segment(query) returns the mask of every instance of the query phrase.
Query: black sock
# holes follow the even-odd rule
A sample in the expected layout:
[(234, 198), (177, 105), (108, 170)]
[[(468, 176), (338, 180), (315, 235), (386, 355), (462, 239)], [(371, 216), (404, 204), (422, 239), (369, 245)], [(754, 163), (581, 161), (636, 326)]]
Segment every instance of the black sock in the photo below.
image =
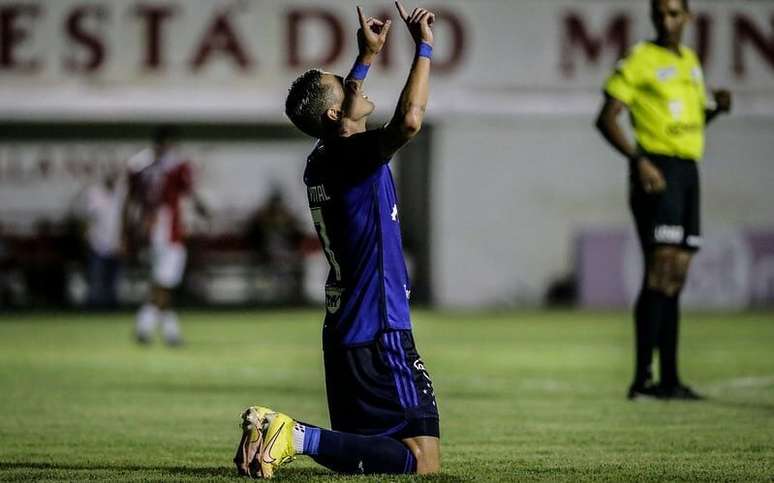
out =
[(657, 343), (661, 328), (667, 297), (662, 293), (643, 286), (639, 295), (635, 308), (636, 365), (633, 386), (640, 386), (652, 378), (651, 366), (653, 351)]
[(660, 374), (660, 382), (665, 387), (676, 387), (679, 383), (677, 367), (678, 329), (680, 316), (679, 303), (679, 294), (675, 296), (666, 298), (663, 320), (658, 342), (659, 346)]
[(404, 444), (397, 440), (386, 436), (365, 436), (328, 430), (319, 429), (319, 442), (314, 449), (305, 447), (305, 453), (312, 457), (318, 463), (336, 472), (355, 474), (401, 474), (414, 473), (416, 469), (416, 461), (412, 452)]

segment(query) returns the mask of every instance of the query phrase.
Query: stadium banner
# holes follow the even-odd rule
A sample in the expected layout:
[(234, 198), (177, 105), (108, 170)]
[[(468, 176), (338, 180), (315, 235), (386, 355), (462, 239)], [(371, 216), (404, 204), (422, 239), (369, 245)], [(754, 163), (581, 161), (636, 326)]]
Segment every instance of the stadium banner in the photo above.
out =
[[(134, 120), (139, 119), (280, 120), (284, 95), (291, 80), (302, 70), (316, 65), (342, 74), (348, 70), (355, 56), (356, 17), (353, 1), (272, 0), (0, 0), (0, 103), (3, 119), (23, 120), (76, 119)], [(492, 0), (484, 1), (447, 0), (422, 4), (437, 12), (431, 116), (457, 112), (526, 113), (589, 113), (596, 107), (600, 83), (629, 45), (652, 34), (647, 1), (593, 0)], [(726, 2), (694, 0), (691, 5), (697, 16), (685, 38), (702, 56), (710, 86), (734, 85), (737, 114), (774, 115), (774, 2)], [(367, 80), (371, 97), (383, 103), (398, 96), (413, 53), (412, 41), (402, 25), (395, 24), (387, 45)], [(362, 0), (367, 14), (397, 20), (392, 1)]]
[[(711, 230), (705, 237), (703, 246), (692, 262), (682, 299), (685, 308), (711, 310), (725, 309), (729, 310), (774, 306), (774, 229), (737, 229)], [(577, 279), (581, 306), (589, 308), (615, 308), (632, 306), (638, 294), (643, 275), (641, 251), (633, 229), (613, 228), (586, 229), (577, 237)]]

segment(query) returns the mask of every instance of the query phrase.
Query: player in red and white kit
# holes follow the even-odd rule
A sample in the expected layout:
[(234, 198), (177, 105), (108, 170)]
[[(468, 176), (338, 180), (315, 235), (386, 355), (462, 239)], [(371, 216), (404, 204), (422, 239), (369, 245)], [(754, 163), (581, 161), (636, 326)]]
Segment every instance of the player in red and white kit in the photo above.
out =
[(154, 146), (135, 155), (129, 162), (129, 194), (125, 214), (135, 209), (137, 214), (140, 236), (149, 246), (151, 265), (151, 291), (149, 300), (138, 310), (136, 324), (136, 336), (139, 343), (149, 343), (160, 322), (164, 341), (169, 345), (178, 345), (183, 342), (177, 316), (171, 305), (172, 291), (180, 284), (186, 264), (185, 231), (181, 203), (186, 196), (191, 198), (198, 213), (203, 216), (208, 217), (207, 209), (193, 189), (193, 178), (191, 164), (172, 148), (171, 139), (172, 131), (168, 128), (160, 128), (154, 138)]

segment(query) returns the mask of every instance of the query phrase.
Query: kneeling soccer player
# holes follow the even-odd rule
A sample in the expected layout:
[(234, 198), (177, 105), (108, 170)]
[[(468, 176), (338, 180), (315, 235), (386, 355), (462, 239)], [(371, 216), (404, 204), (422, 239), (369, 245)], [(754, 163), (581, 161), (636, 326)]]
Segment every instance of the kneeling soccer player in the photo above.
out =
[(330, 268), (326, 286), (326, 315), (323, 330), (323, 344), (327, 394), (332, 430), (311, 426), (259, 405), (245, 410), (242, 416), (243, 435), (234, 461), (240, 474), (270, 478), (277, 469), (302, 453), (332, 470), (345, 473), (429, 474), (440, 470), (439, 418), (431, 380), (414, 346), (409, 313), (409, 282), (402, 249), (396, 192), (388, 163), (394, 154), (419, 132), (428, 99), (433, 13), (417, 7), (409, 15), (399, 3), (395, 3), (416, 44), (416, 55), (392, 120), (382, 128), (366, 131), (366, 121), (375, 106), (360, 90), (368, 68), (385, 43), (391, 23), (365, 17), (359, 7), (358, 58), (347, 79), (314, 69), (303, 73), (291, 86), (286, 103), (286, 114), (300, 130), (320, 140), (309, 157), (304, 176), (312, 218)]

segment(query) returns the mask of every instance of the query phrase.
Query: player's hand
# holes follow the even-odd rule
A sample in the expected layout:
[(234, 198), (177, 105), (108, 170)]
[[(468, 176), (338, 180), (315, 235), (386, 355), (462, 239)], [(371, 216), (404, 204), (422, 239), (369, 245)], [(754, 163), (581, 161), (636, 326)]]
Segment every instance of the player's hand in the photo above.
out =
[(360, 27), (357, 32), (357, 38), (360, 55), (377, 55), (382, 49), (386, 41), (391, 24), (391, 20), (382, 21), (371, 17), (366, 17), (363, 12), (361, 7), (357, 5), (357, 11), (359, 19)]
[(663, 192), (666, 188), (666, 182), (660, 170), (647, 157), (642, 156), (637, 159), (637, 168), (639, 175), (640, 182), (642, 183), (642, 187), (645, 192), (651, 194)]
[(431, 27), (435, 19), (435, 14), (425, 9), (417, 7), (409, 15), (400, 2), (396, 1), (395, 3), (401, 17), (406, 24), (414, 40), (417, 45), (423, 42), (432, 45), (433, 41), (433, 33)]
[(726, 89), (713, 90), (713, 94), (716, 105), (716, 110), (721, 113), (726, 113), (730, 112), (732, 103), (732, 96), (730, 91)]

